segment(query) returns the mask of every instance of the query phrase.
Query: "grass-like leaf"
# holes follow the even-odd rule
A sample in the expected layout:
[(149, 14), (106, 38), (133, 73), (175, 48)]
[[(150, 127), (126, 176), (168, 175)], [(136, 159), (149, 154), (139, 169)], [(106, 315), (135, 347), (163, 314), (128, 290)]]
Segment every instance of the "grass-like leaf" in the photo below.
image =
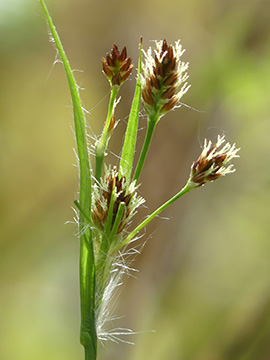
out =
[(77, 149), (79, 161), (79, 177), (80, 181), (79, 194), (79, 203), (82, 210), (79, 217), (80, 243), (80, 283), (81, 305), (81, 342), (85, 349), (85, 359), (93, 360), (96, 359), (96, 355), (97, 339), (95, 325), (95, 265), (91, 231), (89, 230), (88, 221), (83, 214), (91, 214), (91, 173), (86, 134), (84, 112), (81, 103), (77, 85), (60, 39), (48, 10), (44, 1), (40, 0), (41, 5), (45, 14), (53, 40), (63, 64), (69, 85), (73, 107), (74, 121)]
[(139, 115), (141, 95), (141, 75), (142, 53), (142, 38), (140, 44), (140, 52), (138, 64), (138, 68), (137, 81), (133, 100), (130, 113), (127, 127), (125, 137), (124, 143), (121, 156), (120, 165), (120, 176), (126, 175), (125, 176), (128, 183), (130, 181), (132, 169), (136, 143), (138, 127)]

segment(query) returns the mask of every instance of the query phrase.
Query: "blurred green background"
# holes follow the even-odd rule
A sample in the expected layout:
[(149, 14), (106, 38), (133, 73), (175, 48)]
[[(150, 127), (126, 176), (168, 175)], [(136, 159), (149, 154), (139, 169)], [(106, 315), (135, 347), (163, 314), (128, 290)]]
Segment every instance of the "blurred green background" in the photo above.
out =
[[(214, 0), (146, 1), (65, 0), (59, 1), (46, 0), (73, 68), (84, 71), (76, 74), (85, 108), (90, 111), (87, 120), (90, 134), (99, 134), (106, 114), (109, 86), (101, 71), (101, 59), (116, 41), (120, 48), (127, 44), (129, 54), (137, 64), (139, 36), (143, 35), (145, 48), (152, 44), (149, 40), (166, 38), (171, 43), (180, 38), (186, 51), (182, 60), (190, 62), (189, 81), (192, 87), (182, 100), (200, 112), (183, 107), (167, 115), (158, 125), (141, 180), (140, 192), (147, 200), (147, 207), (137, 214), (136, 222), (180, 190), (188, 177), (191, 163), (200, 154), (200, 147), (205, 137), (214, 140), (218, 134), (225, 134), (227, 139), (241, 147), (241, 159), (235, 159), (236, 173), (191, 193), (170, 208), (149, 226), (141, 242), (147, 241), (142, 252), (133, 265), (140, 271), (125, 280), (114, 313), (120, 316), (109, 326), (131, 328), (138, 333), (124, 340), (133, 341), (136, 345), (106, 343), (100, 350), (100, 359), (121, 360), (270, 360), (270, 268), (269, 259), (270, 221), (269, 217), (270, 185), (269, 157), (270, 147), (269, 97), (270, 93), (270, 2), (266, 0)], [(49, 43), (46, 24), (38, 0), (0, 0), (0, 172), (1, 225), (0, 246), (0, 360), (71, 360), (83, 358), (83, 350), (79, 343), (78, 244), (75, 225), (65, 222), (73, 220), (72, 201), (77, 195), (77, 174), (72, 125), (72, 112), (65, 74), (60, 64), (53, 65), (56, 52)], [(122, 98), (115, 117), (121, 120), (110, 143), (109, 162), (116, 164), (122, 141), (133, 92), (136, 74), (134, 70), (131, 79), (121, 89)], [(142, 143), (146, 118), (142, 116), (138, 144)]]

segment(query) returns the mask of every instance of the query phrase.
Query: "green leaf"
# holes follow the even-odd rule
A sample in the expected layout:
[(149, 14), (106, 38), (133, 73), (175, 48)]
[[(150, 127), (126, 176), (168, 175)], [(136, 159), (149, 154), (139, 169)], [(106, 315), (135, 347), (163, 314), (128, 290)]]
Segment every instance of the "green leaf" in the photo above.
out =
[(66, 74), (70, 90), (73, 106), (74, 119), (76, 139), (79, 160), (80, 182), (80, 204), (83, 209), (86, 213), (89, 213), (91, 208), (91, 181), (90, 164), (87, 145), (85, 126), (85, 121), (83, 109), (81, 104), (80, 97), (78, 91), (78, 87), (75, 80), (68, 60), (64, 50), (60, 39), (47, 8), (43, 0), (39, 0), (41, 4), (47, 20), (55, 45), (58, 51), (64, 67)]
[(136, 143), (138, 127), (139, 115), (140, 104), (141, 96), (141, 74), (142, 52), (142, 38), (140, 44), (140, 54), (138, 64), (138, 70), (137, 81), (133, 100), (130, 113), (127, 127), (125, 137), (124, 143), (121, 156), (119, 173), (120, 171), (120, 177), (125, 176), (128, 184), (129, 183), (131, 176), (132, 169)]
[(80, 283), (81, 305), (81, 343), (85, 349), (85, 357), (92, 360), (96, 359), (97, 338), (95, 324), (95, 263), (92, 239), (92, 234), (89, 228), (89, 219), (83, 215), (91, 214), (91, 175), (90, 162), (87, 143), (84, 113), (81, 103), (77, 85), (60, 39), (44, 1), (40, 0), (41, 5), (45, 14), (51, 34), (54, 40), (55, 45), (58, 51), (64, 67), (68, 82), (72, 99), (74, 119), (75, 132), (78, 156), (79, 160), (79, 177), (80, 181), (79, 192), (79, 205), (81, 208), (79, 219), (80, 247)]

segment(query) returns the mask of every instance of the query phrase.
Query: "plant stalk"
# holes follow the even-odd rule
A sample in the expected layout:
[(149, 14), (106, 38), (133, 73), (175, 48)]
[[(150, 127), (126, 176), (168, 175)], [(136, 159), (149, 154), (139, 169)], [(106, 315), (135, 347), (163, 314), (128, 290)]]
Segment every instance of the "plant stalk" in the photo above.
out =
[(158, 121), (154, 115), (154, 118), (150, 118), (148, 119), (147, 130), (144, 142), (136, 168), (133, 179), (134, 182), (135, 180), (137, 184), (144, 164), (145, 162), (146, 156), (148, 152), (153, 135), (155, 127)]
[(187, 193), (191, 190), (195, 188), (193, 184), (192, 186), (189, 181), (187, 183), (179, 192), (166, 202), (157, 209), (150, 215), (132, 231), (120, 244), (117, 249), (114, 249), (114, 251), (118, 251), (119, 250), (124, 246), (128, 244), (136, 234), (152, 220), (170, 205), (178, 199)]
[(94, 254), (92, 240), (87, 234), (80, 236), (80, 284), (81, 306), (81, 319), (80, 342), (84, 346), (85, 352), (85, 360), (96, 360), (97, 352), (97, 337), (95, 325), (95, 266), (93, 266), (94, 262)]
[(95, 155), (96, 160), (95, 171), (95, 179), (97, 183), (100, 183), (100, 179), (102, 174), (103, 161), (105, 153), (111, 133), (113, 129), (110, 129), (110, 126), (115, 107), (116, 101), (116, 97), (119, 91), (120, 86), (113, 86), (111, 89), (110, 98), (109, 102), (107, 115), (104, 127), (100, 138), (97, 142), (95, 148)]

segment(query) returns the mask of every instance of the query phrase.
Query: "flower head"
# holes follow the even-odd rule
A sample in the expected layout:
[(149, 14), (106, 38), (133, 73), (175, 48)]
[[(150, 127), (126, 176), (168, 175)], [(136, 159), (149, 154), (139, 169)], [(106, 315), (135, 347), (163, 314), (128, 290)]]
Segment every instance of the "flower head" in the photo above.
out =
[(125, 46), (120, 54), (116, 44), (114, 44), (111, 54), (107, 54), (105, 58), (102, 59), (103, 65), (103, 72), (109, 81), (112, 86), (120, 86), (126, 81), (130, 74), (134, 66), (131, 63), (131, 57), (127, 57), (127, 51)]
[(216, 144), (212, 145), (213, 142), (205, 140), (204, 145), (202, 152), (197, 161), (192, 164), (190, 177), (189, 182), (196, 187), (202, 186), (205, 183), (216, 179), (227, 174), (236, 171), (233, 168), (233, 164), (227, 165), (230, 161), (232, 159), (240, 156), (236, 153), (241, 149), (236, 148), (235, 144), (231, 145), (227, 143), (221, 147), (221, 145), (226, 141), (224, 136), (220, 137), (219, 135)]
[(128, 187), (125, 176), (120, 178), (116, 167), (107, 169), (105, 177), (100, 186), (95, 188), (92, 212), (92, 218), (95, 225), (102, 230), (105, 228), (108, 219), (110, 208), (112, 209), (112, 215), (110, 228), (112, 229), (116, 219), (120, 204), (124, 204), (124, 210), (116, 232), (117, 235), (124, 230), (131, 219), (135, 214), (137, 209), (144, 201), (144, 199), (137, 195), (135, 183), (131, 183)]
[(151, 47), (145, 54), (145, 62), (143, 65), (143, 70), (144, 74), (142, 78), (142, 95), (146, 112), (150, 115), (153, 113), (157, 114), (159, 118), (169, 111), (175, 108), (179, 103), (179, 101), (184, 94), (188, 91), (189, 87), (186, 81), (188, 77), (186, 71), (188, 67), (188, 63), (184, 63), (180, 59), (185, 50), (182, 47), (179, 40), (173, 45), (168, 45), (165, 39), (162, 41), (155, 41), (156, 47), (153, 56)]

